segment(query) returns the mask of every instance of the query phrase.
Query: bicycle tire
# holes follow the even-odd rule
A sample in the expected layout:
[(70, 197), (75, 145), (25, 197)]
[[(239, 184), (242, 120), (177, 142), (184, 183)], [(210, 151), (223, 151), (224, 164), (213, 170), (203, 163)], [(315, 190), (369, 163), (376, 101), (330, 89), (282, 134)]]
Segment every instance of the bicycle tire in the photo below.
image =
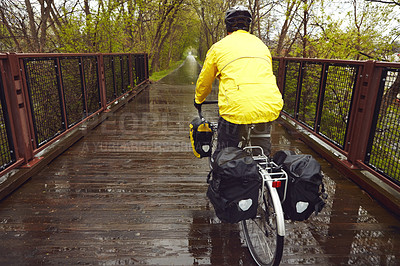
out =
[(241, 222), (245, 239), (249, 250), (255, 262), (259, 265), (279, 265), (283, 254), (284, 236), (278, 235), (278, 228), (284, 227), (284, 222), (282, 209), (277, 211), (274, 206), (270, 191), (266, 183), (264, 195), (261, 195), (261, 186), (260, 189), (259, 203), (256, 217), (252, 219), (244, 220)]

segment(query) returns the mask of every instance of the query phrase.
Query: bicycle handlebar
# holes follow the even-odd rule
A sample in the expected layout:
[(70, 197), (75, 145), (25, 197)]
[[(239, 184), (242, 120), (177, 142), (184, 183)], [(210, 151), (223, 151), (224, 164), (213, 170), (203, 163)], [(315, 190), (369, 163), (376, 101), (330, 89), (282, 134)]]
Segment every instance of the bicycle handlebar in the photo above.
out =
[(207, 101), (205, 101), (201, 104), (217, 104), (218, 102), (218, 100), (211, 100)]
[(202, 114), (201, 108), (203, 104), (218, 104), (218, 101), (216, 100), (208, 100), (210, 101), (205, 101), (199, 105), (197, 109), (198, 109), (198, 113), (200, 118), (203, 119), (204, 119), (203, 115)]

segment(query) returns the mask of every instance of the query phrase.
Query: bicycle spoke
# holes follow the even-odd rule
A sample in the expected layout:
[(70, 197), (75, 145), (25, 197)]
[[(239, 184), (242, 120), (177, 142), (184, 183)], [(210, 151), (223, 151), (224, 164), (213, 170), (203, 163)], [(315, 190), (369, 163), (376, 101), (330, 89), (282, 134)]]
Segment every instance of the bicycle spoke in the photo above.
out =
[(263, 239), (265, 238), (261, 239), (261, 235), (259, 236), (258, 237), (259, 247), (262, 249), (263, 253), (264, 254), (268, 256), (266, 257), (272, 258), (273, 256), (273, 252), (270, 248), (270, 245), (263, 245), (263, 243), (267, 240)]
[(278, 264), (282, 256), (283, 244), (283, 238), (277, 234), (277, 215), (275, 211), (274, 206), (272, 203), (272, 199), (269, 194), (269, 191), (266, 191), (262, 198), (258, 207), (258, 212), (256, 218), (245, 221), (242, 222), (245, 237), (249, 251), (258, 265), (274, 265)]

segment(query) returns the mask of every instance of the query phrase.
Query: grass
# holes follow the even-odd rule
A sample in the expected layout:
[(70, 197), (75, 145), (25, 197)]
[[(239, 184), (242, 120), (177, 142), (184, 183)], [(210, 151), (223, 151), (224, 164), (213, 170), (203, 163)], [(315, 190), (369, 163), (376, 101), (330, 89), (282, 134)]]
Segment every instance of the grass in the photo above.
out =
[(180, 60), (180, 61), (175, 62), (170, 65), (167, 69), (152, 73), (152, 74), (149, 78), (151, 82), (155, 82), (161, 79), (169, 74), (179, 66), (183, 63), (184, 60)]

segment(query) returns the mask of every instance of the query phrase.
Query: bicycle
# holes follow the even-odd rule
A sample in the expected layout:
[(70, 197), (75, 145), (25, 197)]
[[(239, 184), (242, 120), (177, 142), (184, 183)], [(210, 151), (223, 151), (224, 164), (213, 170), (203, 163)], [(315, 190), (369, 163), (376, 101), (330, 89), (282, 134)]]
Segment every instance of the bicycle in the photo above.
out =
[[(254, 218), (241, 221), (242, 229), (247, 246), (255, 262), (259, 265), (279, 265), (283, 254), (283, 250), (285, 231), (285, 226), (284, 215), (281, 203), (285, 200), (288, 177), (287, 173), (283, 170), (265, 155), (262, 148), (258, 146), (251, 146), (250, 139), (250, 134), (255, 125), (250, 125), (248, 128), (244, 146), (243, 149), (249, 152), (257, 163), (260, 176), (261, 179), (257, 213)], [(211, 146), (213, 152), (216, 146), (217, 133), (217, 122), (210, 122), (213, 132), (213, 137)], [(277, 190), (284, 182), (284, 188), (282, 198), (280, 198)], [(218, 101), (206, 101), (202, 104), (214, 104)], [(200, 105), (198, 112), (200, 118), (204, 119), (202, 114)], [(253, 150), (259, 150), (259, 155), (253, 155)], [(210, 167), (212, 167), (212, 156), (210, 157)]]

